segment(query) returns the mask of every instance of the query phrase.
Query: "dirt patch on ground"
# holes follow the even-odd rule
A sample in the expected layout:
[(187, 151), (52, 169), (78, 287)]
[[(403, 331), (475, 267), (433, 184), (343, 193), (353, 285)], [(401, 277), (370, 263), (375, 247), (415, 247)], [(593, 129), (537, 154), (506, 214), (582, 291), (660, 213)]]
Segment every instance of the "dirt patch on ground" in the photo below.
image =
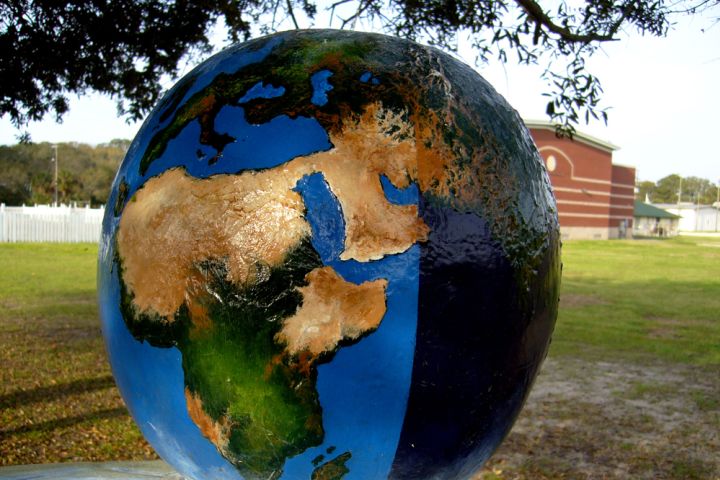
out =
[(644, 317), (651, 322), (652, 326), (648, 329), (647, 334), (648, 338), (653, 339), (669, 340), (682, 338), (682, 330), (691, 327), (702, 327), (707, 326), (713, 320), (694, 319), (696, 320), (670, 318), (651, 316)]
[(588, 306), (593, 305), (601, 305), (607, 303), (598, 297), (592, 295), (574, 294), (563, 294), (560, 298), (560, 308), (575, 308)]
[(478, 479), (720, 479), (720, 376), (717, 369), (661, 364), (642, 365), (610, 362), (597, 362), (568, 358), (547, 360), (521, 415), (507, 439), (488, 463)]

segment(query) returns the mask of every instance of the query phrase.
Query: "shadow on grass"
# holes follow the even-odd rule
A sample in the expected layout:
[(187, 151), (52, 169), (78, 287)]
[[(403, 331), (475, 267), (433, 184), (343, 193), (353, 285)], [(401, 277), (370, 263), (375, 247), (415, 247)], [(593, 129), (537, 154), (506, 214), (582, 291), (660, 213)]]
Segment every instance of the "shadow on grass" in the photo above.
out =
[(115, 407), (117, 408), (105, 409), (74, 416), (41, 422), (30, 425), (24, 425), (13, 429), (5, 430), (0, 430), (0, 437), (33, 432), (47, 432), (72, 426), (86, 422), (95, 422), (99, 420), (106, 419), (124, 417), (128, 415), (128, 410), (124, 407)]
[(78, 380), (66, 383), (50, 386), (45, 386), (39, 387), (29, 390), (22, 390), (0, 396), (0, 409), (17, 408), (31, 403), (52, 401), (66, 396), (111, 388), (115, 386), (113, 378), (110, 374), (101, 377)]

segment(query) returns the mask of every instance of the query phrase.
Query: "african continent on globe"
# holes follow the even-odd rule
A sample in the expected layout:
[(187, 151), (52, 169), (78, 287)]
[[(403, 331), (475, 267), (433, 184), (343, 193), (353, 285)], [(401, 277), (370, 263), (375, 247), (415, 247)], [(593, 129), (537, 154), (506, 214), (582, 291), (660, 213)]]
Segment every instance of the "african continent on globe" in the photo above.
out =
[(556, 209), (542, 162), (517, 114), (471, 69), (437, 50), (381, 35), (318, 30), (280, 33), (230, 48), (211, 58), (177, 83), (148, 118), (130, 148), (116, 179), (104, 221), (99, 266), (99, 291), (103, 328), (115, 378), (132, 414), (155, 450), (181, 473), (196, 479), (380, 479), (466, 478), (473, 475), (501, 441), (517, 415), (547, 349), (556, 316), (559, 281), (559, 247)]

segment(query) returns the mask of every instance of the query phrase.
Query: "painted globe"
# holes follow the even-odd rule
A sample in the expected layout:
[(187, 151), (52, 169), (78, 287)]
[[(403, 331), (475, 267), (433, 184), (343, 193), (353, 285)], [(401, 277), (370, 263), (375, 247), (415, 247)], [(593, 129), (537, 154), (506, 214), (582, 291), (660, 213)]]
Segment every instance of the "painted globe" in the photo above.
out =
[(318, 30), (281, 33), (234, 46), (207, 60), (177, 83), (148, 117), (130, 148), (116, 178), (105, 214), (99, 261), (99, 297), (104, 335), (115, 379), (134, 418), (159, 455), (186, 476), (197, 479), (399, 479), (468, 478), (478, 470), (511, 428), (547, 351), (557, 312), (559, 277), (559, 233), (555, 203), (541, 159), (517, 113), (472, 69), (440, 51), (403, 40), (372, 34)]

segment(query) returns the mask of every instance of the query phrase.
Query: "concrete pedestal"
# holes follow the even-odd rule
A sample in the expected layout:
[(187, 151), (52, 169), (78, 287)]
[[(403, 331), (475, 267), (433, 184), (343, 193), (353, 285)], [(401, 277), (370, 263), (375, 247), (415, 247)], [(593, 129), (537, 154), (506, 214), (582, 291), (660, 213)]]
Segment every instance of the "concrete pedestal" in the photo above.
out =
[(146, 461), (142, 462), (99, 462), (67, 463), (32, 465), (14, 466), (0, 468), (0, 479), (7, 480), (151, 480), (186, 480), (183, 476), (177, 473), (167, 464), (161, 461)]

